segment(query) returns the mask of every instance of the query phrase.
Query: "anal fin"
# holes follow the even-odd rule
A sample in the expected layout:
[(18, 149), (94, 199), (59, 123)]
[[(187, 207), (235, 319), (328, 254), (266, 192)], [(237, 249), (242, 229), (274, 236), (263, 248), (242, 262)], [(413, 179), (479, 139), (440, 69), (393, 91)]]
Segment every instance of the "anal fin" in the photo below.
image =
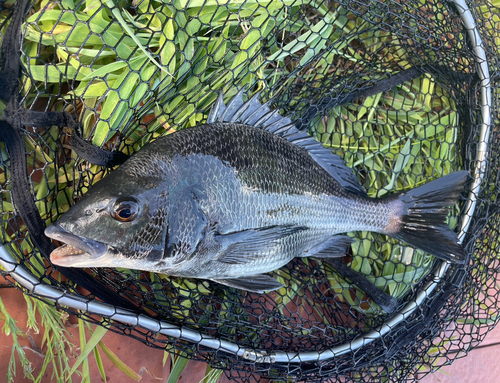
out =
[(345, 256), (347, 247), (351, 245), (354, 241), (354, 239), (346, 235), (335, 235), (329, 239), (315, 246), (309, 250), (307, 254), (304, 254), (304, 256), (316, 257), (325, 258), (336, 258)]
[(212, 279), (213, 281), (227, 286), (258, 293), (262, 293), (266, 291), (270, 291), (275, 290), (283, 286), (283, 285), (273, 278), (267, 275), (260, 274), (262, 275), (255, 275), (246, 277), (234, 278)]

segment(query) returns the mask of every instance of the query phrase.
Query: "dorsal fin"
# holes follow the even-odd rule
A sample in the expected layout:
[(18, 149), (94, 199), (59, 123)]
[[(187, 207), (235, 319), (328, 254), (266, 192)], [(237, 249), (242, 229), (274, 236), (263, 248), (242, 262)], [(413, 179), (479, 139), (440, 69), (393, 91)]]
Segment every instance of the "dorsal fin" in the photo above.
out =
[(353, 173), (352, 169), (347, 167), (340, 156), (334, 154), (329, 150), (324, 147), (306, 133), (297, 129), (294, 122), (288, 117), (284, 117), (280, 115), (278, 110), (270, 110), (270, 101), (262, 105), (259, 100), (260, 92), (257, 93), (245, 103), (243, 100), (243, 93), (245, 89), (243, 88), (233, 98), (226, 107), (223, 101), (223, 94), (220, 92), (217, 100), (210, 112), (206, 123), (214, 123), (218, 122), (235, 123), (243, 124), (266, 130), (308, 151), (312, 158), (334, 178), (348, 191), (356, 194), (366, 196), (366, 192), (361, 185)]
[(220, 92), (216, 101), (211, 110), (207, 119), (207, 124), (210, 123), (214, 123), (218, 121), (220, 117), (224, 112), (226, 108), (224, 104), (223, 98), (223, 94), (224, 93)]

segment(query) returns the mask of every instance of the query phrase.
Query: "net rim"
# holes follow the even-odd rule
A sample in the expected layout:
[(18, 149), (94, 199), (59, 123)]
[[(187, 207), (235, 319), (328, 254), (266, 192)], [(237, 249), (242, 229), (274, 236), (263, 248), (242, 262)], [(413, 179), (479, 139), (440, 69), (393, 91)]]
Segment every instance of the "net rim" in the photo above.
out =
[[(237, 356), (249, 362), (258, 363), (284, 363), (323, 362), (340, 355), (355, 351), (385, 335), (414, 312), (436, 288), (451, 264), (443, 261), (435, 272), (433, 280), (427, 283), (412, 301), (406, 304), (402, 310), (376, 329), (349, 342), (332, 348), (316, 352), (297, 352), (291, 353), (276, 351), (269, 353), (264, 350), (256, 350), (243, 348), (234, 343), (203, 334), (192, 329), (153, 319), (142, 314), (136, 314), (131, 311), (59, 290), (38, 280), (35, 276), (20, 265), (5, 245), (0, 245), (0, 264), (9, 275), (24, 288), (31, 293), (70, 308), (96, 314), (127, 325), (138, 326), (150, 331), (193, 343), (218, 351), (223, 351)], [(459, 242), (462, 243), (476, 207), (479, 189), (486, 173), (487, 162), (486, 158), (491, 120), (491, 84), (485, 49), (471, 12), (464, 0), (452, 0), (471, 40), (471, 49), (476, 57), (476, 66), (480, 80), (481, 94), (481, 116), (482, 120), (474, 168), (472, 173), (473, 181), (464, 212), (459, 234)]]

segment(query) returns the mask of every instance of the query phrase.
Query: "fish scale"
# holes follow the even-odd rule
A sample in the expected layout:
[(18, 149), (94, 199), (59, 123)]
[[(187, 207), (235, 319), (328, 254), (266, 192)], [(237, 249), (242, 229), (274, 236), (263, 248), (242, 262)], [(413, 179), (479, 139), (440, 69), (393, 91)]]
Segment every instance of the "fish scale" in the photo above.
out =
[(327, 257), (343, 256), (353, 240), (342, 233), (353, 231), (374, 231), (398, 238), (448, 261), (462, 262), (465, 255), (454, 233), (445, 224), (447, 208), (455, 202), (467, 178), (467, 172), (457, 172), (410, 191), (378, 199), (369, 198), (350, 169), (340, 159), (304, 133), (297, 130), (290, 119), (270, 110), (268, 104), (261, 105), (256, 96), (244, 103), (241, 91), (226, 108), (220, 95), (208, 118), (207, 124), (184, 130), (160, 138), (144, 147), (111, 174), (91, 188), (89, 192), (56, 223), (46, 229), (46, 234), (84, 252), (77, 256), (74, 250), (55, 249), (50, 258), (55, 264), (77, 267), (126, 267), (183, 277), (208, 279), (237, 288), (259, 292), (278, 288), (282, 285), (266, 273), (284, 265), (294, 258), (306, 256)]

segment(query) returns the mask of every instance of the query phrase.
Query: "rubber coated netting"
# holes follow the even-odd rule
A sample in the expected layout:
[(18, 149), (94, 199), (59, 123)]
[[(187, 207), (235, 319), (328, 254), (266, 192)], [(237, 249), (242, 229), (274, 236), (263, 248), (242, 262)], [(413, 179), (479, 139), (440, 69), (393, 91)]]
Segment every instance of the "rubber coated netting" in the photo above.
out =
[[(0, 162), (2, 259), (7, 251), (13, 258), (10, 280), (23, 269), (35, 276), (26, 292), (44, 298), (47, 284), (59, 291), (56, 306), (86, 320), (110, 326), (111, 330), (160, 348), (211, 364), (236, 381), (258, 381), (262, 379), (353, 382), (414, 381), (462, 356), (478, 345), (497, 323), (500, 221), (499, 198), (500, 140), (498, 118), (500, 11), (487, 1), (460, 3), (429, 0), (395, 1), (252, 0), (98, 1), (34, 1), (30, 3), (1, 1), (2, 79), (2, 128), (11, 129), (11, 139), (3, 138)], [(465, 265), (449, 265), (386, 236), (367, 232), (349, 233), (356, 239), (349, 253), (335, 265), (315, 258), (297, 259), (271, 274), (286, 286), (268, 294), (248, 293), (204, 280), (179, 278), (125, 269), (56, 270), (47, 257), (52, 245), (43, 235), (43, 225), (55, 221), (84, 195), (91, 185), (112, 171), (120, 156), (132, 154), (157, 137), (203, 123), (221, 90), (227, 103), (241, 88), (248, 97), (262, 89), (261, 100), (298, 120), (296, 124), (344, 159), (372, 198), (418, 186), (463, 168), (472, 172), (467, 187), (448, 219), (460, 236), (469, 258)], [(108, 316), (94, 310), (85, 298), (115, 303)], [(383, 298), (375, 298), (355, 280), (374, 283)], [(18, 20), (19, 30), (9, 35), (8, 25)], [(30, 211), (28, 200), (35, 202), (36, 210)]]

